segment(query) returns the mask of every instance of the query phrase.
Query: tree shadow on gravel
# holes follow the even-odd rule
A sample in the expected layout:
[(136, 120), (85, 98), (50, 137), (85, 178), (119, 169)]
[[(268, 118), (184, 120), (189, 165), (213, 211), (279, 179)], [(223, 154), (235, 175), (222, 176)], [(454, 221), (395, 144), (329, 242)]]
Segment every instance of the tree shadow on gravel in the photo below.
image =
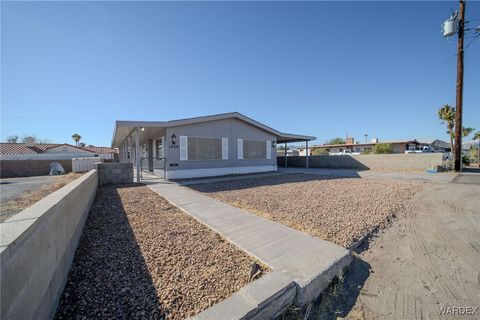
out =
[[(371, 272), (370, 264), (354, 255), (352, 263), (345, 272), (339, 274), (332, 282), (326, 290), (317, 300), (312, 303), (311, 309), (307, 318), (309, 320), (334, 320), (338, 317), (346, 317), (352, 310), (360, 294), (362, 287), (369, 276)], [(302, 307), (291, 307), (282, 315), (277, 319), (282, 320), (304, 320), (307, 312), (307, 306)], [(361, 316), (357, 319), (364, 319)]]
[(306, 173), (290, 173), (286, 174), (282, 174), (262, 177), (247, 177), (243, 179), (231, 180), (210, 183), (207, 181), (204, 183), (189, 185), (187, 187), (200, 192), (209, 193), (227, 191), (239, 190), (267, 186), (276, 186), (291, 183), (298, 183), (315, 181), (344, 179), (361, 178), (357, 173), (356, 176), (336, 176)]
[(55, 319), (163, 319), (163, 314), (152, 279), (123, 207), (117, 188), (131, 187), (142, 187), (143, 183), (119, 186), (105, 186), (98, 190), (96, 197), (88, 215), (63, 294), (56, 312)]

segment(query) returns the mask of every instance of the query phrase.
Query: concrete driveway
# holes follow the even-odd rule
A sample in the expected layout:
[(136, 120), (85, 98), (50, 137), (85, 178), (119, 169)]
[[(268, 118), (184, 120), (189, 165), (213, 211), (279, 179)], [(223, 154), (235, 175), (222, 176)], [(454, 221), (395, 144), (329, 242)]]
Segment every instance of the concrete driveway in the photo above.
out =
[[(403, 319), (407, 320), (422, 319), (480, 319), (480, 184), (476, 183), (479, 176), (463, 174), (450, 183), (441, 182), (427, 183), (425, 190), (419, 192), (409, 203), (405, 211), (398, 216), (391, 226), (357, 249), (354, 261), (351, 266), (337, 286), (313, 308), (308, 319), (335, 319), (339, 317), (360, 320), (389, 319)], [(303, 319), (304, 310), (301, 315), (290, 319)], [(404, 174), (398, 174), (399, 179), (405, 178)], [(466, 314), (458, 314), (459, 310)]]
[(34, 191), (43, 185), (47, 184), (54, 183), (63, 176), (34, 176), (32, 177), (28, 177), (8, 178), (0, 179), (0, 203), (4, 203), (17, 198), (26, 192)]

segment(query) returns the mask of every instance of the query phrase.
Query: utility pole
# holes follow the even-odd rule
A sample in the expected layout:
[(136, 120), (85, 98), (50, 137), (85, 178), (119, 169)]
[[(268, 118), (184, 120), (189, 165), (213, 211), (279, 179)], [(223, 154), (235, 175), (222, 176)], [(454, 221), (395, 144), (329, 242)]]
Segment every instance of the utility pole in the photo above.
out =
[(462, 163), (462, 115), (463, 93), (463, 82), (464, 60), (464, 34), (465, 16), (465, 12), (466, 0), (460, 0), (460, 6), (459, 19), (458, 32), (457, 55), (457, 71), (456, 94), (456, 103), (455, 126), (455, 147), (454, 145), (455, 153), (454, 169), (457, 173), (461, 171)]

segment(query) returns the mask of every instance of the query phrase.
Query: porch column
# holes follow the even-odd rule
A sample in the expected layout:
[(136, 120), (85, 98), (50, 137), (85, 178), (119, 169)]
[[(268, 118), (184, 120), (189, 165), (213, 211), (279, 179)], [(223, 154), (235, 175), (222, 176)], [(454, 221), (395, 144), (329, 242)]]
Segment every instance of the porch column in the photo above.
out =
[(135, 130), (135, 163), (137, 174), (137, 182), (140, 182), (141, 166), (141, 157), (140, 138), (140, 127), (136, 127)]
[(306, 143), (306, 168), (309, 168), (309, 154), (308, 145), (308, 141), (304, 142)]
[(154, 142), (155, 150), (155, 159), (158, 160), (160, 159), (160, 152), (159, 154), (160, 148), (160, 140), (156, 139)]
[(152, 139), (148, 139), (147, 145), (148, 163), (148, 170), (151, 172), (153, 172), (153, 150), (154, 144)]
[(284, 154), (285, 162), (284, 160), (285, 164), (284, 162), (285, 167), (287, 167), (287, 142), (285, 142), (285, 147)]
[(124, 144), (122, 144), (119, 148), (119, 162), (123, 162), (124, 156)]
[(133, 157), (131, 144), (131, 140), (130, 135), (127, 139), (127, 162), (132, 162)]
[(128, 162), (128, 146), (126, 141), (124, 141), (122, 149), (123, 150), (123, 154), (122, 157), (121, 162)]

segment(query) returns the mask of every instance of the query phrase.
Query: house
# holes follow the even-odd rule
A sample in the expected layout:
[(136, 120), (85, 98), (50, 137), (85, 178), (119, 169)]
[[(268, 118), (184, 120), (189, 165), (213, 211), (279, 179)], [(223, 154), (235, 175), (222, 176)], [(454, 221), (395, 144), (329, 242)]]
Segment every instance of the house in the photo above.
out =
[(106, 147), (78, 147), (66, 143), (62, 144), (42, 143), (37, 144), (31, 141), (26, 143), (0, 143), (0, 158), (6, 160), (17, 160), (48, 159), (60, 158), (63, 159), (78, 157), (100, 157), (106, 159), (113, 159), (118, 157), (118, 150)]
[(277, 170), (277, 160), (276, 147), (277, 143), (306, 142), (316, 139), (310, 136), (283, 133), (237, 112), (228, 113), (185, 119), (169, 121), (116, 121), (111, 146), (119, 149), (119, 158), (121, 162), (133, 162), (137, 171), (137, 181), (140, 180), (141, 171), (145, 170), (168, 179), (178, 179), (272, 171)]
[[(310, 156), (317, 149), (321, 149), (330, 154), (333, 153), (340, 153), (346, 150), (357, 153), (371, 152), (376, 144), (392, 144), (393, 153), (401, 154), (407, 151), (418, 150), (425, 146), (429, 146), (439, 152), (450, 151), (450, 144), (442, 140), (424, 141), (419, 141), (415, 139), (411, 140), (391, 141), (380, 141), (377, 139), (372, 139), (370, 143), (360, 143), (352, 138), (344, 144), (335, 144), (313, 145), (308, 148), (309, 154)], [(299, 156), (306, 156), (306, 148), (299, 148)]]
[(45, 175), (49, 173), (50, 169), (50, 163), (55, 162), (59, 162), (64, 168), (66, 172), (70, 172), (72, 168), (72, 158), (85, 157), (97, 157), (105, 159), (118, 159), (118, 150), (105, 147), (79, 147), (68, 144), (56, 144), (34, 143), (33, 139), (27, 139), (27, 143), (0, 143), (0, 164), (1, 168), (0, 173), (1, 178)]

